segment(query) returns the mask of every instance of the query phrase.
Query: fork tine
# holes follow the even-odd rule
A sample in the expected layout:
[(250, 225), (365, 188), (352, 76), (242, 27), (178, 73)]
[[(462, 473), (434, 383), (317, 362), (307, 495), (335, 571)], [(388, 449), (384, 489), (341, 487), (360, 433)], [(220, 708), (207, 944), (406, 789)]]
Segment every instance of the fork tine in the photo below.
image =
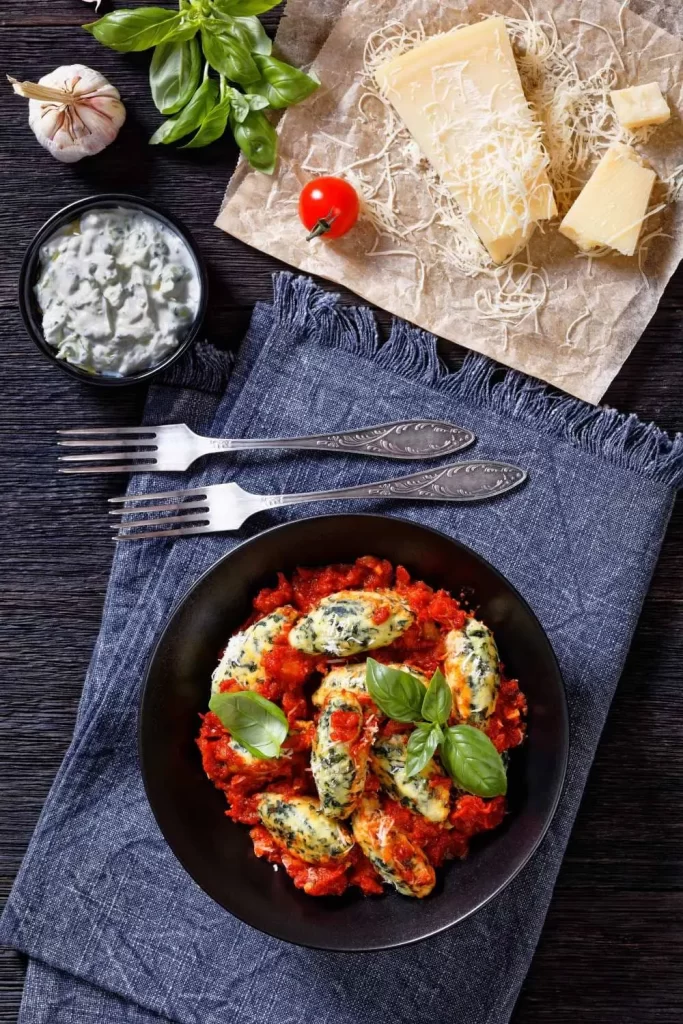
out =
[[(114, 516), (122, 516), (140, 514), (147, 514), (153, 512), (174, 512), (187, 509), (202, 508), (208, 509), (208, 500), (199, 500), (195, 502), (155, 505), (152, 506), (146, 505), (140, 508), (128, 508), (109, 510), (109, 515)], [(128, 525), (137, 525), (136, 521), (131, 521)]]
[[(133, 494), (110, 498), (108, 499), (109, 503), (138, 502), (139, 501), (172, 498), (181, 500), (186, 497), (199, 498), (208, 498), (207, 489), (207, 488), (182, 489), (166, 492), (154, 492), (146, 494)], [(136, 511), (145, 512), (145, 508), (140, 509), (126, 510), (124, 511)]]
[(181, 536), (186, 535), (193, 535), (214, 532), (211, 525), (186, 528), (182, 528), (159, 531), (147, 530), (141, 531), (136, 534), (120, 534), (112, 538), (114, 542), (131, 541)]
[(139, 453), (133, 452), (122, 452), (92, 453), (62, 456), (58, 456), (58, 461), (81, 462), (111, 461), (115, 459), (130, 458), (137, 459), (138, 453), (141, 461), (142, 460), (149, 464), (156, 464), (157, 458), (153, 451), (144, 451)]
[(156, 450), (158, 449), (158, 444), (153, 444), (153, 437), (148, 438), (125, 440), (126, 439), (95, 440), (74, 440), (58, 441), (57, 444), (62, 447), (94, 447), (98, 448), (111, 447), (126, 448), (143, 447)]
[(89, 428), (82, 428), (62, 430), (57, 430), (56, 433), (63, 436), (88, 435), (137, 434), (142, 435), (142, 434), (154, 437), (158, 428), (141, 426), (139, 427), (111, 427)]
[(203, 513), (198, 512), (188, 515), (166, 516), (143, 520), (128, 521), (114, 524), (110, 524), (110, 529), (115, 530), (133, 529), (133, 528), (164, 525), (171, 523), (180, 523), (202, 525), (210, 519), (208, 510)]
[(139, 462), (117, 465), (90, 465), (78, 468), (59, 468), (57, 473), (64, 474), (80, 474), (89, 473), (93, 474), (108, 473), (119, 473), (140, 472), (151, 468), (149, 460), (147, 463)]

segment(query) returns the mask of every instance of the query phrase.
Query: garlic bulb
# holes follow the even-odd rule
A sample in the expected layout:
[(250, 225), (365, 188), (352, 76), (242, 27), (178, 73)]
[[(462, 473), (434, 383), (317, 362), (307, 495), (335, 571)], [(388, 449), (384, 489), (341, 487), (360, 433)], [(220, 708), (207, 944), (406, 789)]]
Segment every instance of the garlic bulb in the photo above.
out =
[(76, 64), (61, 67), (40, 79), (38, 83), (20, 82), (8, 76), (16, 93), (29, 99), (29, 123), (39, 141), (54, 157), (63, 162), (73, 162), (100, 152), (114, 140), (127, 115), (118, 91), (99, 73), (83, 65)]

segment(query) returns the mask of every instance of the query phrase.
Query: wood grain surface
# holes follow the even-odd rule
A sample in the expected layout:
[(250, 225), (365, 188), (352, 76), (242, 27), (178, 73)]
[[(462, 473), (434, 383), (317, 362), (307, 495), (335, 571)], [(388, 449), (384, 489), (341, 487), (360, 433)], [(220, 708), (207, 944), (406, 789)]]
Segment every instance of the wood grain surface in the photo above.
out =
[[(101, 70), (122, 91), (129, 118), (116, 144), (100, 156), (70, 166), (59, 164), (39, 147), (27, 125), (27, 104), (3, 85), (0, 91), (0, 314), (2, 341), (2, 400), (0, 404), (0, 473), (2, 482), (0, 620), (0, 898), (5, 899), (72, 731), (82, 681), (97, 633), (112, 551), (102, 517), (105, 498), (121, 490), (120, 478), (59, 478), (55, 471), (54, 429), (60, 426), (135, 423), (145, 395), (139, 389), (104, 393), (77, 383), (43, 359), (24, 332), (16, 302), (18, 273), (26, 246), (45, 219), (68, 202), (103, 190), (129, 191), (161, 203), (187, 223), (206, 257), (212, 282), (208, 338), (226, 347), (238, 345), (255, 301), (270, 297), (270, 274), (279, 264), (221, 233), (212, 226), (236, 156), (228, 140), (190, 154), (146, 145), (160, 118), (150, 100), (146, 76), (148, 55), (118, 55), (102, 48), (78, 27), (92, 12), (81, 0), (0, 0), (0, 71), (33, 80), (62, 64), (81, 62)], [(679, 502), (599, 751), (535, 959), (514, 1015), (515, 1024), (675, 1024), (683, 1021), (683, 618), (683, 512)], [(683, 310), (683, 271), (672, 282), (650, 327), (607, 395), (607, 402), (674, 431), (683, 428)], [(0, 952), (0, 1024), (15, 1024), (19, 1010), (24, 966), (17, 953)], [(456, 364), (463, 352), (444, 345), (444, 358)], [(271, 30), (277, 22), (277, 10), (263, 19)]]

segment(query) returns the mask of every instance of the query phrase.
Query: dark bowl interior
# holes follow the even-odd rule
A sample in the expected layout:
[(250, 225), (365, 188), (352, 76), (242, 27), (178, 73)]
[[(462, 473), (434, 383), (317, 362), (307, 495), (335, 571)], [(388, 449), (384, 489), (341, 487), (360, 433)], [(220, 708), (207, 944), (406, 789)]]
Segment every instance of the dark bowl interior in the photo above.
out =
[[(42, 226), (29, 245), (21, 269), (19, 283), (19, 303), (26, 330), (44, 355), (68, 374), (90, 384), (107, 387), (120, 387), (145, 382), (171, 365), (192, 345), (202, 330), (208, 299), (208, 277), (202, 257), (196, 244), (187, 229), (176, 219), (161, 207), (131, 195), (120, 193), (107, 193), (81, 199), (61, 209)], [(40, 271), (40, 248), (57, 231), (92, 209), (123, 207), (146, 213), (160, 221), (182, 239), (193, 257), (200, 284), (200, 298), (197, 312), (180, 343), (162, 362), (138, 373), (119, 377), (91, 373), (58, 357), (54, 348), (46, 342), (42, 328), (42, 314), (35, 293), (35, 287)]]
[[(568, 711), (563, 683), (552, 649), (533, 612), (513, 587), (478, 554), (444, 535), (406, 520), (370, 515), (330, 515), (291, 522), (258, 535), (221, 559), (199, 580), (172, 615), (149, 666), (141, 708), (139, 737), (142, 772), (151, 807), (170, 847), (192, 877), (216, 902), (245, 922), (278, 938), (321, 949), (368, 951), (411, 943), (446, 929), (481, 907), (511, 881), (539, 845), (552, 819), (564, 781), (568, 751)], [(529, 702), (528, 739), (510, 758), (509, 814), (499, 830), (477, 838), (467, 860), (449, 863), (441, 872), (436, 890), (421, 902), (394, 894), (365, 899), (353, 890), (342, 897), (311, 898), (295, 888), (284, 872), (255, 857), (247, 828), (226, 819), (224, 799), (204, 775), (195, 741), (201, 712), (206, 711), (212, 672), (231, 632), (247, 617), (253, 596), (262, 586), (274, 584), (276, 571), (349, 560), (367, 554), (388, 558), (434, 586), (471, 594), (472, 604), (495, 633), (507, 671), (518, 678)]]

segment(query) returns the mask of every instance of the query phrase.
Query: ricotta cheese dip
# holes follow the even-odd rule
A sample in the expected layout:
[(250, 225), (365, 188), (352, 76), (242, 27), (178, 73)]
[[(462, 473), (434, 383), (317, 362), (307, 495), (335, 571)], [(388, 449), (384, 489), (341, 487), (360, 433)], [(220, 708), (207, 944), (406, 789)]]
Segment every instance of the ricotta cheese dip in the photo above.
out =
[(59, 230), (41, 247), (39, 277), (34, 290), (43, 315), (42, 328), (46, 342), (56, 349), (57, 356), (89, 372), (112, 376), (127, 376), (160, 364), (178, 345), (195, 319), (200, 299), (200, 282), (193, 256), (182, 238), (157, 218), (135, 209), (120, 208), (88, 210), (80, 219)]

